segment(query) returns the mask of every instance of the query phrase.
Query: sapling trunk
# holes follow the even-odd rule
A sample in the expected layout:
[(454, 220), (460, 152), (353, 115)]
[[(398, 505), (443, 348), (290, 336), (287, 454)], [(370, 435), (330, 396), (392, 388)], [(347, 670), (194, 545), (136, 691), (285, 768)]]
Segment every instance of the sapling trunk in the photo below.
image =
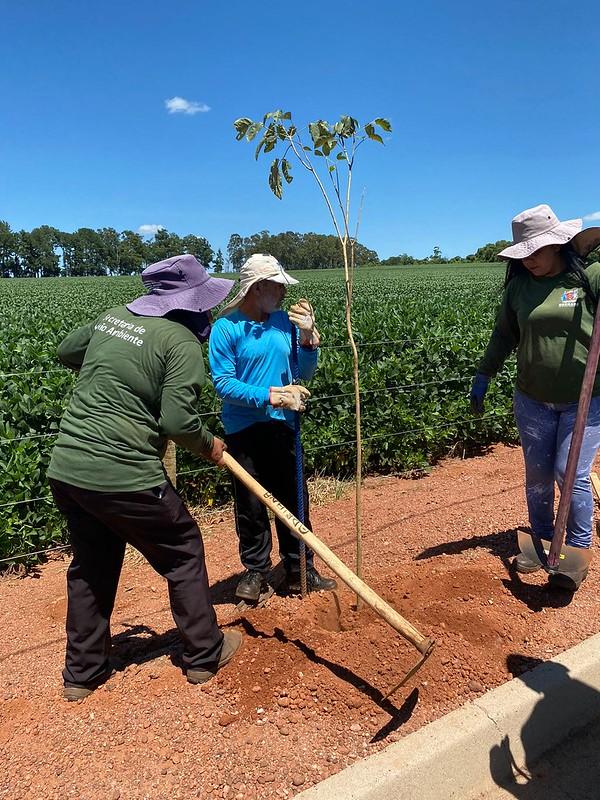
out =
[[(271, 165), (268, 180), (270, 188), (280, 200), (283, 192), (283, 181), (288, 184), (292, 183), (291, 166), (286, 154), (291, 150), (304, 168), (313, 175), (324, 199), (342, 249), (345, 280), (345, 322), (353, 360), (353, 379), (355, 403), (356, 457), (356, 575), (362, 577), (362, 450), (360, 385), (358, 353), (352, 327), (352, 305), (355, 259), (355, 240), (350, 235), (352, 169), (357, 148), (365, 141), (372, 140), (383, 144), (383, 138), (376, 132), (376, 128), (389, 133), (392, 128), (388, 120), (379, 117), (362, 127), (355, 118), (344, 114), (333, 126), (321, 119), (308, 124), (312, 145), (305, 144), (292, 120), (292, 112), (277, 110), (266, 114), (261, 121), (254, 121), (247, 117), (237, 119), (234, 123), (238, 142), (244, 138), (251, 142), (261, 131), (261, 137), (254, 156), (273, 151), (280, 143), (286, 148), (282, 158), (275, 158)], [(323, 170), (331, 182), (333, 202), (308, 154), (316, 156), (325, 166)], [(346, 191), (342, 191), (338, 168), (344, 164), (347, 170)], [(357, 609), (362, 604), (357, 593)], [(340, 209), (337, 213), (334, 204)]]

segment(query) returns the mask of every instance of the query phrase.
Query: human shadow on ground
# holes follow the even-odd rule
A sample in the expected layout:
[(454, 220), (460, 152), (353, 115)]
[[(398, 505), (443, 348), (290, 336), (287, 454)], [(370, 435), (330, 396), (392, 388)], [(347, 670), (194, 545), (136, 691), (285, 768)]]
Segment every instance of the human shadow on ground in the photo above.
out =
[(486, 535), (467, 537), (458, 541), (447, 542), (425, 549), (415, 557), (415, 560), (424, 560), (442, 555), (456, 555), (471, 549), (483, 547), (500, 560), (506, 570), (508, 578), (502, 579), (502, 584), (510, 591), (513, 596), (534, 612), (538, 612), (545, 608), (561, 608), (566, 606), (573, 600), (573, 593), (557, 588), (550, 588), (548, 584), (531, 584), (521, 578), (513, 564), (513, 558), (520, 552), (517, 540), (517, 528), (512, 528)]
[(509, 576), (500, 582), (510, 591), (513, 596), (534, 612), (539, 612), (546, 608), (562, 608), (568, 606), (573, 600), (573, 593), (564, 589), (552, 587), (547, 583), (541, 585), (528, 583), (522, 579), (512, 562), (506, 561), (504, 565)]
[(124, 623), (128, 628), (112, 637), (111, 666), (118, 671), (122, 671), (132, 664), (142, 664), (167, 654), (175, 666), (181, 666), (181, 654), (183, 650), (183, 644), (177, 629), (173, 628), (160, 634), (150, 627), (144, 624), (131, 625)]
[[(585, 717), (571, 725), (571, 730), (580, 730), (600, 715), (600, 692), (586, 684), (570, 677), (566, 666), (553, 661), (547, 662), (517, 654), (507, 656), (507, 670), (541, 696), (521, 730), (519, 745), (512, 744), (508, 735), (491, 749), (489, 757), (490, 773), (495, 783), (518, 800), (563, 800), (567, 797), (583, 800), (596, 800), (600, 795), (600, 762), (595, 756), (595, 742), (583, 738), (566, 741), (565, 730), (556, 723), (557, 705), (561, 704), (584, 710)], [(545, 763), (537, 764), (542, 756)]]
[(415, 556), (415, 561), (424, 560), (443, 555), (457, 555), (469, 550), (480, 548), (486, 549), (493, 555), (503, 560), (510, 558), (518, 553), (516, 527), (483, 535), (466, 537), (457, 541), (446, 542), (427, 548)]
[(244, 618), (238, 621), (248, 635), (257, 638), (275, 638), (283, 644), (292, 644), (305, 655), (311, 662), (324, 666), (341, 680), (350, 684), (367, 697), (380, 708), (390, 715), (391, 719), (372, 737), (371, 742), (380, 741), (399, 728), (409, 720), (418, 701), (419, 692), (416, 687), (405, 700), (399, 708), (378, 689), (353, 671), (318, 654), (310, 646), (298, 639), (291, 639), (278, 627), (274, 628), (273, 634), (269, 634), (259, 630), (250, 622)]

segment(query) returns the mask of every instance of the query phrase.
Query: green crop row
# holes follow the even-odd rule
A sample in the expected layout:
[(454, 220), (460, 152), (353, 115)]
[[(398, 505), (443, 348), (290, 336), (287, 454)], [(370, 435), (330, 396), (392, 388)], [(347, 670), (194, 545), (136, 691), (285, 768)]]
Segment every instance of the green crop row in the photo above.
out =
[[(353, 314), (361, 365), (363, 456), (365, 472), (394, 472), (425, 468), (447, 453), (472, 451), (495, 441), (515, 441), (516, 434), (509, 410), (513, 369), (510, 364), (491, 386), (486, 417), (475, 420), (468, 411), (469, 382), (490, 332), (504, 274), (499, 266), (457, 266), (373, 269), (357, 273)], [(45, 475), (52, 443), (76, 376), (56, 363), (56, 347), (64, 335), (109, 307), (123, 303), (142, 293), (137, 277), (0, 280), (0, 313), (4, 335), (0, 346), (0, 559), (64, 542), (64, 526), (49, 497)], [(339, 475), (351, 475), (356, 460), (351, 353), (345, 335), (343, 278), (338, 271), (299, 272), (300, 284), (289, 291), (289, 302), (306, 295), (313, 303), (324, 343), (319, 368), (310, 388), (313, 395), (303, 421), (303, 437), (308, 471)], [(178, 451), (179, 484), (190, 501), (217, 505), (229, 497), (228, 476), (188, 453)], [(219, 402), (210, 386), (204, 392), (201, 409), (211, 430), (220, 434)]]

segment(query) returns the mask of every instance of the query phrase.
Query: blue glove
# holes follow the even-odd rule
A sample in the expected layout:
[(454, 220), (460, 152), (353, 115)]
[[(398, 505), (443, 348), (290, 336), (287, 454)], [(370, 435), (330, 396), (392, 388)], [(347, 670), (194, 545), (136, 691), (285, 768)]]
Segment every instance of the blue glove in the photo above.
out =
[(473, 379), (470, 394), (470, 401), (472, 413), (479, 415), (483, 413), (484, 407), (484, 400), (491, 378), (478, 372)]

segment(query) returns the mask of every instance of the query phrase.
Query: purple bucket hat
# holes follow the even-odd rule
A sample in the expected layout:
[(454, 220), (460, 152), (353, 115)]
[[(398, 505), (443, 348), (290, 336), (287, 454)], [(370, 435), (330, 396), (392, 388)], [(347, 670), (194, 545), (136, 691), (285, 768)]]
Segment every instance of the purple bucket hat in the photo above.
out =
[(174, 310), (182, 310), (194, 312), (207, 311), (215, 307), (225, 299), (232, 289), (234, 281), (210, 276), (200, 262), (192, 254), (184, 254), (165, 259), (149, 266), (141, 273), (142, 280), (149, 292), (145, 295), (137, 298), (125, 306), (132, 312), (140, 315), (161, 317)]

